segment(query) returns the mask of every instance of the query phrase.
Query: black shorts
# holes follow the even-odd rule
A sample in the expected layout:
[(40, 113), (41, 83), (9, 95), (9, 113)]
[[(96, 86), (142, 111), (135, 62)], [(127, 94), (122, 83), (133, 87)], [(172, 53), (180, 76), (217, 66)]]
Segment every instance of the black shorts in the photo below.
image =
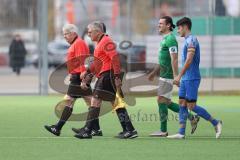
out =
[(69, 87), (68, 88), (67, 95), (68, 95), (73, 98), (80, 98), (84, 96), (87, 96), (92, 95), (92, 90), (90, 86), (89, 89), (85, 90), (81, 89), (80, 85), (82, 81), (80, 78), (80, 73), (77, 74), (71, 74)]
[(106, 71), (102, 73), (101, 72), (100, 76), (97, 81), (94, 88), (93, 92), (93, 96), (100, 99), (105, 101), (109, 101), (113, 102), (115, 100), (116, 94), (116, 89), (114, 80), (114, 76), (113, 72), (109, 71)]

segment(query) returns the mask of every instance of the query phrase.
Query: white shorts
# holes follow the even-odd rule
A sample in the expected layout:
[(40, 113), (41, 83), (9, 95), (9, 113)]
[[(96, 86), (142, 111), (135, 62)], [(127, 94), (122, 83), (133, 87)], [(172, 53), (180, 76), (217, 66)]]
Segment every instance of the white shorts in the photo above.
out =
[(173, 88), (173, 79), (168, 79), (160, 77), (159, 80), (158, 95), (158, 96), (162, 96), (168, 99), (171, 99), (172, 98)]

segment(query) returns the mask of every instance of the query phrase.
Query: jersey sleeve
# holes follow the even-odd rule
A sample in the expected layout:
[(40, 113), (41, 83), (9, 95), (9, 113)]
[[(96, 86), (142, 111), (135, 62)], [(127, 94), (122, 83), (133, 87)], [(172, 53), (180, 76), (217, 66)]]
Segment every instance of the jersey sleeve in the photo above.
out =
[(169, 52), (170, 54), (174, 53), (178, 53), (178, 44), (176, 40), (176, 39), (171, 37), (171, 39), (170, 37), (167, 41), (167, 47), (169, 48)]
[(74, 48), (71, 46), (70, 46), (67, 52), (66, 62), (68, 71), (70, 74), (76, 67), (74, 61), (75, 60), (74, 55)]
[(111, 59), (111, 64), (115, 75), (116, 74), (120, 74), (120, 62), (119, 55), (116, 50), (117, 46), (116, 45), (113, 41), (109, 40), (104, 44), (104, 50), (109, 58)]
[(197, 44), (196, 40), (197, 42), (197, 40), (192, 37), (192, 38), (189, 39), (187, 43), (187, 47), (188, 49), (192, 48), (195, 49)]
[(90, 56), (89, 49), (87, 45), (84, 41), (78, 41), (80, 42), (75, 45), (75, 50), (76, 58), (79, 63), (78, 68), (79, 66), (79, 71), (82, 72), (86, 71), (85, 65), (84, 65), (86, 58), (88, 58)]

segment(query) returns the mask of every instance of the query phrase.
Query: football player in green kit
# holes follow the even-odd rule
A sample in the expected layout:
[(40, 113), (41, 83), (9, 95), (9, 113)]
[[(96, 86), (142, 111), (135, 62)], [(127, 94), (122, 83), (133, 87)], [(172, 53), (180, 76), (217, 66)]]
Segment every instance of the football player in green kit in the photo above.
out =
[[(178, 74), (178, 44), (175, 36), (172, 32), (175, 27), (172, 18), (168, 16), (163, 16), (165, 17), (161, 17), (158, 23), (158, 31), (163, 37), (162, 42), (161, 40), (160, 47), (158, 57), (159, 61), (159, 65), (156, 66), (152, 72), (148, 75), (148, 78), (151, 82), (159, 71), (160, 71), (159, 85), (158, 92), (158, 98), (157, 100), (159, 109), (160, 121), (160, 130), (150, 134), (150, 136), (155, 136), (164, 137), (168, 136), (167, 127), (168, 113), (168, 109), (172, 110), (174, 112), (178, 113), (179, 111), (179, 106), (178, 104), (171, 101), (172, 94), (173, 90), (173, 80)], [(199, 116), (195, 116), (190, 113), (189, 112), (188, 119), (189, 119), (191, 123), (192, 129), (191, 133), (193, 134), (197, 128), (197, 124), (199, 120)]]

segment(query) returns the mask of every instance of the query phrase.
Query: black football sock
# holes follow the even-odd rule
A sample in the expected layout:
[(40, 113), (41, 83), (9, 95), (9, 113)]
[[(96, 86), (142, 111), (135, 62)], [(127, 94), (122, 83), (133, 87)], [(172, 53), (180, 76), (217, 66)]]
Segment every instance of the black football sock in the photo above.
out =
[(127, 112), (126, 108), (120, 108), (116, 110), (119, 120), (123, 129), (123, 131), (131, 131), (135, 130), (135, 129), (132, 124), (131, 120)]
[[(97, 130), (96, 131), (100, 130), (99, 119), (100, 118), (97, 118), (93, 120), (93, 130)], [(87, 110), (90, 110), (90, 106), (89, 109)]]
[(62, 113), (61, 117), (59, 121), (56, 125), (56, 129), (61, 130), (63, 126), (69, 118), (71, 116), (73, 109), (67, 106), (66, 105)]
[(119, 109), (116, 110), (117, 115), (120, 123), (124, 133), (127, 129), (126, 130), (126, 125), (124, 120), (125, 118), (123, 110), (122, 111), (120, 107)]
[(93, 130), (97, 130), (96, 131), (100, 130), (99, 118), (98, 118), (94, 120), (93, 121)]
[(86, 127), (89, 132), (90, 134), (94, 126), (94, 120), (98, 119), (100, 111), (100, 107), (96, 107), (93, 106), (89, 107), (89, 110), (87, 118), (85, 127)]

